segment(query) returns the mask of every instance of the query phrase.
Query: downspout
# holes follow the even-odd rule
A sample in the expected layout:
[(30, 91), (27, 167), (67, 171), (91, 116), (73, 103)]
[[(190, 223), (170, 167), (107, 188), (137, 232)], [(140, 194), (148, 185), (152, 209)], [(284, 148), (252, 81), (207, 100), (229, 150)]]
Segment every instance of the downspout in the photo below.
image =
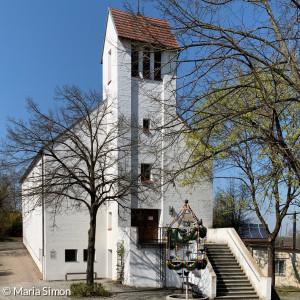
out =
[(296, 248), (296, 220), (297, 222), (296, 215), (296, 210), (293, 214), (293, 240), (292, 249), (295, 250)]
[(44, 259), (45, 253), (44, 246), (45, 244), (44, 229), (45, 226), (44, 225), (45, 222), (44, 217), (44, 154), (42, 151), (42, 189), (41, 193), (42, 205), (42, 275), (44, 280)]

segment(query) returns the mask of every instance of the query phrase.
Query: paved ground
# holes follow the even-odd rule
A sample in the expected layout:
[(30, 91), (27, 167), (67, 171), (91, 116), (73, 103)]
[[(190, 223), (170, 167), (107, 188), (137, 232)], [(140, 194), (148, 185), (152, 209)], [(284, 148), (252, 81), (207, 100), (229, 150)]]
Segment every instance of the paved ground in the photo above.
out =
[(5, 240), (0, 242), (0, 284), (18, 282), (28, 281), (32, 282), (40, 280), (41, 276), (40, 272), (27, 252), (21, 241), (9, 240)]
[[(11, 284), (4, 285), (0, 284), (0, 300), (17, 300), (21, 299), (36, 300), (57, 300), (70, 299), (65, 295), (70, 286), (72, 282), (58, 281), (54, 281), (50, 282), (41, 281), (39, 282), (29, 283), (27, 282)], [(160, 300), (165, 299), (165, 296), (173, 293), (173, 290), (141, 289), (116, 285), (110, 280), (104, 279), (106, 280), (99, 280), (106, 288), (114, 293), (113, 296), (108, 299), (117, 300), (117, 299), (124, 300)], [(96, 298), (84, 298), (87, 300), (93, 300)], [(25, 296), (26, 292), (32, 294), (29, 296)], [(59, 295), (50, 295), (55, 293)], [(5, 293), (8, 296), (4, 296)], [(23, 295), (19, 294), (23, 293)]]
[[(22, 299), (31, 300), (57, 300), (70, 299), (67, 295), (69, 287), (72, 282), (68, 281), (44, 281), (40, 280), (40, 273), (25, 249), (21, 242), (9, 241), (0, 241), (0, 300), (18, 300)], [(102, 283), (107, 289), (113, 292), (113, 296), (109, 299), (132, 300), (164, 300), (166, 295), (173, 294), (175, 291), (171, 289), (166, 290), (148, 289), (139, 289), (115, 284), (110, 280), (105, 279), (97, 281)], [(300, 300), (300, 293), (292, 293), (287, 296), (282, 296), (281, 300)], [(95, 298), (86, 299), (87, 300), (94, 300)]]

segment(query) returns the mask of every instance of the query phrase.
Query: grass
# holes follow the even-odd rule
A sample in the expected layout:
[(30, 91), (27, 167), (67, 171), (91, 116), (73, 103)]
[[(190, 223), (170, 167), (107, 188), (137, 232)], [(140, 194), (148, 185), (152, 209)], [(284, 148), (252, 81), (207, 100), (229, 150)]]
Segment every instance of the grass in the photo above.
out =
[(296, 292), (300, 292), (300, 288), (294, 287), (276, 287), (276, 290), (280, 297), (281, 296), (285, 296), (290, 294), (291, 293)]

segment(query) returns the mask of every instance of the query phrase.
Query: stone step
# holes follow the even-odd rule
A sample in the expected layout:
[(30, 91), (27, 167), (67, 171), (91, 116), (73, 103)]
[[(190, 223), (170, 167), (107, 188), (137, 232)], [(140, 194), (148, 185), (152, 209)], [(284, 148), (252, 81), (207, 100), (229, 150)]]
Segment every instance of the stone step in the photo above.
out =
[(251, 296), (253, 297), (257, 296), (257, 295), (254, 290), (252, 291), (229, 291), (231, 292), (225, 291), (221, 291), (217, 290), (217, 296), (224, 296), (228, 295), (233, 296), (242, 296), (240, 295)]
[(238, 265), (220, 265), (218, 264), (213, 266), (217, 267), (215, 268), (221, 271), (222, 270), (241, 270), (240, 266)]
[(212, 253), (207, 252), (207, 256), (213, 258), (227, 258), (225, 259), (229, 258), (234, 259), (236, 258), (232, 255), (234, 254), (228, 253)]
[(216, 274), (220, 274), (222, 277), (223, 275), (228, 277), (229, 276), (234, 276), (232, 277), (241, 276), (245, 276), (246, 279), (246, 277), (244, 273), (241, 269), (222, 269), (214, 268), (214, 270)]
[(208, 255), (209, 260), (212, 261), (226, 261), (235, 262), (233, 261), (237, 262), (237, 260), (232, 256), (218, 256), (220, 257), (214, 256), (210, 256)]
[(217, 294), (219, 294), (221, 292), (232, 292), (230, 291), (237, 292), (243, 292), (241, 293), (248, 292), (255, 292), (252, 286), (238, 286), (218, 285), (217, 290)]
[(223, 278), (217, 278), (217, 282), (229, 284), (247, 284), (251, 285), (248, 279), (245, 276), (244, 280), (243, 278), (234, 279), (226, 278), (221, 279)]
[(217, 280), (218, 288), (219, 286), (221, 287), (225, 286), (230, 287), (234, 286), (235, 287), (252, 287), (251, 283), (247, 280), (241, 281), (243, 280), (225, 280), (219, 279), (221, 280)]
[(221, 266), (225, 265), (229, 266), (228, 265), (240, 267), (240, 266), (237, 261), (229, 261), (219, 260), (221, 261), (215, 260), (210, 260), (210, 261), (213, 266), (215, 265), (217, 266), (221, 265)]
[(252, 297), (254, 296), (245, 295), (239, 296), (241, 295), (235, 296), (225, 295), (227, 296), (218, 296), (213, 299), (218, 300), (218, 299), (222, 300), (220, 299), (233, 300), (258, 300), (259, 298), (258, 296)]

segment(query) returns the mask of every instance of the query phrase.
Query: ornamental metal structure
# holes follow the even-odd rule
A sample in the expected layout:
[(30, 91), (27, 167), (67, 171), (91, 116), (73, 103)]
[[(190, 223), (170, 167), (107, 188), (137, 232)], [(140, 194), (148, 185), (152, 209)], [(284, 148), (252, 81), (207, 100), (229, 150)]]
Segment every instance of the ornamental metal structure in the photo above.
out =
[(186, 269), (187, 270), (177, 274), (186, 277), (186, 293), (187, 295), (188, 283), (188, 277), (189, 271), (205, 269), (207, 264), (207, 252), (206, 239), (207, 229), (202, 224), (202, 220), (199, 220), (192, 210), (187, 200), (186, 200), (183, 208), (178, 213), (171, 223), (167, 226), (166, 233), (166, 263), (169, 269), (177, 270)]

